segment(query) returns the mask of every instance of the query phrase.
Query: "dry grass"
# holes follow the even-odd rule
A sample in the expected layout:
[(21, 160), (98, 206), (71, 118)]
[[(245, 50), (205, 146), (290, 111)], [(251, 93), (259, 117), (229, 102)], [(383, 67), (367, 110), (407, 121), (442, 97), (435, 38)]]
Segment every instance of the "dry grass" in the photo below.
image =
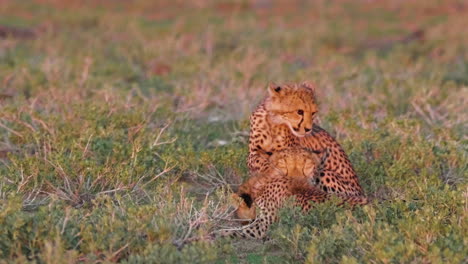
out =
[[(464, 1), (417, 0), (413, 1), (283, 1), (263, 0), (241, 1), (74, 1), (38, 0), (18, 1), (0, 0), (0, 259), (6, 262), (165, 262), (283, 262), (466, 263), (466, 227), (468, 88), (468, 36), (465, 32), (468, 6)], [(304, 81), (317, 82), (320, 107), (318, 122), (342, 143), (356, 168), (367, 193), (390, 201), (351, 211), (324, 203), (305, 216), (292, 209), (283, 212), (282, 220), (272, 229), (269, 243), (211, 240), (210, 233), (224, 224), (231, 211), (229, 193), (248, 176), (245, 161), (247, 151), (248, 115), (264, 94), (267, 82)]]

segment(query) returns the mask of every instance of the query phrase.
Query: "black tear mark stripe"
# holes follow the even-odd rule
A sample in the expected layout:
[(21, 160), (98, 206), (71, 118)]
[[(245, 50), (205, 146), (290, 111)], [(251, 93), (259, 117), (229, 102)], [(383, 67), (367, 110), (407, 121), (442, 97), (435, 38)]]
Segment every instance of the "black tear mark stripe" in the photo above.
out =
[(302, 123), (303, 123), (304, 118), (302, 115), (301, 122), (300, 120), (298, 127), (298, 131), (300, 128)]

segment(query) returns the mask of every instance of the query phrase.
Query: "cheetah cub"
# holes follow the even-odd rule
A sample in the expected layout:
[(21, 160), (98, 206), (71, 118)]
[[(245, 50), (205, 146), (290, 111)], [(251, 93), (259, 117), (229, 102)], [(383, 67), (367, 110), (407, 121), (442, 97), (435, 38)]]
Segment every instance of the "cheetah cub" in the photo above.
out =
[[(277, 219), (278, 210), (283, 207), (287, 198), (294, 196), (296, 205), (300, 206), (304, 211), (308, 211), (314, 204), (310, 202), (318, 203), (323, 202), (330, 198), (330, 194), (325, 192), (311, 184), (311, 179), (319, 167), (318, 164), (322, 162), (317, 154), (304, 149), (291, 148), (273, 153), (269, 159), (271, 165), (267, 171), (258, 174), (248, 179), (245, 183), (240, 186), (238, 193), (240, 199), (237, 209), (235, 213), (238, 219), (242, 219), (246, 225), (240, 228), (221, 230), (219, 233), (223, 236), (227, 236), (258, 239), (263, 238), (271, 224)], [(352, 205), (357, 204), (364, 204), (368, 201), (354, 198), (343, 197), (344, 201)]]
[(323, 153), (319, 156), (327, 155), (321, 167), (320, 173), (316, 175), (314, 184), (324, 192), (338, 194), (351, 197), (363, 197), (364, 194), (355, 171), (343, 149), (333, 137), (323, 129), (313, 122), (318, 112), (315, 93), (315, 85), (305, 82), (301, 84), (268, 85), (268, 94), (252, 114), (250, 118), (250, 128), (248, 166), (251, 174), (267, 172), (271, 167), (269, 156), (287, 148), (305, 148), (317, 153)]

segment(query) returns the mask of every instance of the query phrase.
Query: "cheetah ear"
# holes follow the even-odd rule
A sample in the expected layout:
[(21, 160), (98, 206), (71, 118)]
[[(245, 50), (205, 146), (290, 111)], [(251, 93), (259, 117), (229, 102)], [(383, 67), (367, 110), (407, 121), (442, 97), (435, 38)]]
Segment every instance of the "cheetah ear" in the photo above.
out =
[(310, 82), (306, 81), (305, 81), (301, 83), (301, 87), (302, 86), (311, 90), (315, 93), (316, 85)]
[(268, 89), (270, 96), (276, 96), (280, 94), (281, 94), (281, 93), (283, 89), (282, 87), (274, 83), (270, 83)]

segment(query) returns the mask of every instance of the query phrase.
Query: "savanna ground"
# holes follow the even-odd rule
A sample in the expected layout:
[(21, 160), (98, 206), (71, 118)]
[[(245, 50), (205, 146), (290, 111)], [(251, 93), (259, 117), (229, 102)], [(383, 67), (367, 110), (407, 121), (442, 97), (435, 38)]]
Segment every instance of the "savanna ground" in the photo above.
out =
[[(77, 263), (123, 262), (128, 263), (259, 263), (266, 262), (351, 263), (468, 263), (467, 182), (468, 62), (467, 1), (408, 1), (275, 1), (139, 1), (18, 1), (0, 0), (0, 262)], [(248, 176), (246, 164), (249, 113), (263, 96), (267, 82), (298, 81), (316, 81), (321, 112), (317, 121), (342, 143), (357, 171), (366, 193), (375, 199), (374, 204), (354, 209), (337, 207), (333, 202), (319, 205), (306, 216), (294, 208), (282, 210), (281, 221), (272, 228), (267, 242), (219, 239), (215, 241), (195, 240), (222, 226), (231, 211), (229, 195)]]

